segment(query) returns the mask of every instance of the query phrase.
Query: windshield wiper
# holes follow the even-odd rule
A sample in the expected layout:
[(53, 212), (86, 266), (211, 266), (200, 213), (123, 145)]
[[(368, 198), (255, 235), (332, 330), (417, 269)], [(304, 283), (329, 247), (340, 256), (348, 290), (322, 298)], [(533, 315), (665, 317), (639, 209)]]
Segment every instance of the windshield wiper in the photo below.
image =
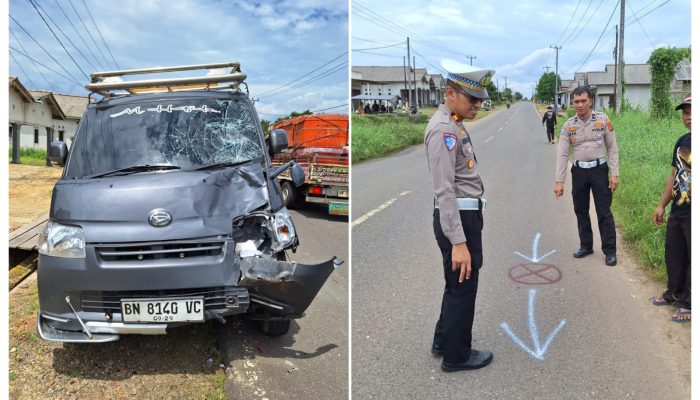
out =
[(145, 165), (137, 165), (113, 170), (99, 173), (83, 177), (85, 179), (89, 179), (108, 176), (113, 175), (126, 175), (141, 172), (163, 170), (169, 170), (180, 169), (181, 167), (174, 165), (153, 165), (147, 164)]
[(245, 164), (253, 160), (245, 160), (247, 161), (229, 162), (222, 162), (210, 164), (200, 167), (193, 169), (194, 170), (205, 170), (223, 168), (238, 166)]

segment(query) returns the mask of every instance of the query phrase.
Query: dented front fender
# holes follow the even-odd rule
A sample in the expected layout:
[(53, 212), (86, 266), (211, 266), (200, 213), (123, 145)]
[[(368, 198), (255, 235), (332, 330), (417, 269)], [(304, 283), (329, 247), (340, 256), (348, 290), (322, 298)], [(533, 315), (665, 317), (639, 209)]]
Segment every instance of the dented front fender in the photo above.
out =
[(270, 308), (276, 314), (283, 316), (301, 316), (316, 296), (332, 272), (344, 262), (335, 257), (330, 260), (317, 265), (308, 265), (299, 263), (257, 258), (248, 258), (240, 260), (241, 272), (241, 278), (239, 285), (248, 288), (252, 302), (256, 302)]

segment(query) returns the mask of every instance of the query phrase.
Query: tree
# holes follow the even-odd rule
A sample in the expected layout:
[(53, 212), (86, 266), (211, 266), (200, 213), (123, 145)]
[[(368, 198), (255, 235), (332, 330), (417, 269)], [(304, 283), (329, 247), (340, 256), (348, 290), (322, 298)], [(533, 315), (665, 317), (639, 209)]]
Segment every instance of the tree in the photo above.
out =
[(284, 116), (280, 117), (275, 120), (275, 123), (289, 119), (304, 115), (314, 115), (311, 111), (307, 109), (306, 111), (300, 112), (292, 111), (288, 116)]
[(515, 101), (519, 101), (523, 99), (523, 94), (519, 92), (515, 92), (513, 96)]
[(691, 56), (691, 48), (658, 48), (652, 52), (648, 62), (650, 65), (652, 99), (651, 100), (651, 114), (653, 118), (661, 118), (671, 115), (673, 111), (670, 95), (670, 86), (674, 78), (677, 66), (680, 61), (684, 59), (690, 60)]
[(263, 118), (260, 122), (263, 129), (263, 132), (268, 132), (269, 128), (272, 123), (271, 121), (264, 119)]
[(556, 79), (558, 78), (559, 82), (561, 82), (561, 78), (557, 76), (554, 72), (545, 72), (540, 78), (537, 85), (535, 96), (538, 100), (550, 102), (553, 102), (555, 97), (555, 89)]
[(502, 93), (502, 98), (509, 100), (507, 101), (512, 101), (512, 97), (513, 97), (511, 88), (506, 88)]

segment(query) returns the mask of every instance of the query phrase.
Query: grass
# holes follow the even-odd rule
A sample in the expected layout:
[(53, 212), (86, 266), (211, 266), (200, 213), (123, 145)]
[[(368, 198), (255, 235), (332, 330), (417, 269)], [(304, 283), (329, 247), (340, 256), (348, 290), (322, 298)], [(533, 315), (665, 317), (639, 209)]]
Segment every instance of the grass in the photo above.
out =
[[(420, 114), (414, 115), (409, 115), (401, 113), (391, 114), (361, 115), (353, 114), (352, 119), (352, 162), (355, 163), (387, 155), (413, 145), (422, 143), (426, 124), (437, 108), (422, 108)], [(488, 111), (479, 111), (475, 119), (483, 118), (493, 110)]]
[(664, 258), (665, 226), (657, 227), (652, 223), (652, 215), (655, 210), (667, 179), (671, 171), (671, 161), (674, 144), (680, 136), (687, 132), (678, 113), (672, 119), (652, 120), (647, 113), (639, 111), (627, 111), (621, 115), (610, 114), (615, 129), (620, 156), (620, 185), (614, 196), (612, 210), (616, 220), (616, 224), (622, 231), (625, 240), (637, 250), (639, 261), (651, 270), (656, 278), (663, 280), (666, 275)]
[[(21, 147), (20, 150), (20, 163), (25, 165), (46, 166), (47, 151), (43, 149), (40, 149), (28, 147)], [(12, 162), (12, 151), (11, 146), (8, 150), (8, 160)]]

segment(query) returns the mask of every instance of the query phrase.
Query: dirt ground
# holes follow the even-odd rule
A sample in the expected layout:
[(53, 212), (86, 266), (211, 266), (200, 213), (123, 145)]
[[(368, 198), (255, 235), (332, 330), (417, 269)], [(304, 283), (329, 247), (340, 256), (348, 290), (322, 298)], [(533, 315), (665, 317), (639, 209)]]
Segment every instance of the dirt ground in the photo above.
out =
[(62, 167), (55, 166), (53, 167), (24, 165), (20, 164), (9, 164), (9, 233), (32, 221), (40, 217), (44, 214), (49, 211), (52, 191), (54, 184), (60, 177), (62, 173)]
[[(126, 336), (116, 342), (101, 344), (66, 344), (45, 341), (39, 338), (36, 329), (36, 314), (39, 307), (37, 291), (36, 272), (12, 290), (9, 296), (9, 396), (18, 399), (123, 399), (132, 398), (155, 399), (222, 399), (225, 374), (216, 342), (214, 329), (208, 325), (177, 328), (165, 336)], [(52, 189), (62, 172), (62, 167), (33, 166), (9, 164), (9, 228), (10, 232), (36, 219), (49, 211)]]

